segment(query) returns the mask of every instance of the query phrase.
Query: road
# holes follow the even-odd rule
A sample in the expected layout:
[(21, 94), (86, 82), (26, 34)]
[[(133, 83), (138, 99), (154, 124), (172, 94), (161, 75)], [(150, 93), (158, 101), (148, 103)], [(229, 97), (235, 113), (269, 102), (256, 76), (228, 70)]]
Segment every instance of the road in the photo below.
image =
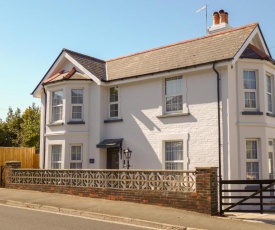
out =
[(79, 229), (84, 230), (131, 230), (152, 229), (155, 228), (138, 227), (140, 226), (129, 225), (115, 222), (98, 220), (85, 218), (76, 216), (66, 215), (29, 209), (13, 207), (4, 205), (0, 205), (0, 229), (3, 230), (61, 230), (75, 230)]

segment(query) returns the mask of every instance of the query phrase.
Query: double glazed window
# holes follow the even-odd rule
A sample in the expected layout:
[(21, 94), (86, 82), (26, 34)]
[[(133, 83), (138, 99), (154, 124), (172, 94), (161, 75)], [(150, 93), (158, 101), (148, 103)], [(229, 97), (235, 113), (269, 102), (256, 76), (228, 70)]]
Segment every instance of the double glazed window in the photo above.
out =
[(256, 140), (246, 140), (246, 179), (252, 180), (259, 179), (259, 165), (258, 154), (259, 156), (258, 149), (258, 140), (254, 139)]
[(53, 122), (57, 121), (62, 120), (63, 108), (63, 91), (54, 91), (56, 92), (52, 92), (52, 122)]
[(71, 91), (71, 95), (72, 113), (72, 120), (83, 120), (83, 89), (72, 89)]
[(118, 112), (119, 105), (118, 100), (118, 87), (111, 87), (109, 93), (109, 114), (110, 118), (117, 118), (119, 113)]
[(256, 72), (254, 71), (244, 71), (243, 74), (243, 82), (244, 96), (244, 100), (245, 108), (248, 109), (257, 109), (257, 85)]
[(60, 145), (52, 145), (51, 148), (51, 168), (54, 169), (60, 169), (61, 167), (61, 162), (62, 146)]
[(273, 82), (273, 77), (269, 75), (266, 75), (266, 96), (267, 110), (268, 112), (273, 113), (273, 105), (272, 107), (273, 99), (273, 86), (272, 88)]
[(183, 170), (183, 141), (168, 141), (170, 142), (165, 142), (165, 169), (170, 170)]
[(165, 79), (165, 112), (169, 113), (176, 112), (182, 112), (183, 110), (183, 79), (180, 75), (179, 77), (174, 77)]
[(82, 169), (82, 145), (72, 145), (71, 148), (71, 157), (70, 168), (73, 169)]

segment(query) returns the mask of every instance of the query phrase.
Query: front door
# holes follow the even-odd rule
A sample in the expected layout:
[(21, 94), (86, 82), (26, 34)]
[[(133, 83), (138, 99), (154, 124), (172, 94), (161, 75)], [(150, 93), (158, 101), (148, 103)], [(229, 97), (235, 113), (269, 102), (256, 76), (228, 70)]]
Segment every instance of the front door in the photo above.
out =
[(107, 169), (119, 169), (119, 148), (107, 148)]

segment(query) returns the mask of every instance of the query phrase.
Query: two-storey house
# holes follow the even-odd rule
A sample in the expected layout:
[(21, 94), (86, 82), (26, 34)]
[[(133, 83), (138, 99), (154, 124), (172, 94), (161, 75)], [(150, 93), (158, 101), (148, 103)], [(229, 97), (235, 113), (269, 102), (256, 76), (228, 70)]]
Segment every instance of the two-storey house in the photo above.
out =
[(209, 29), (209, 35), (160, 47), (108, 60), (102, 60), (66, 49), (62, 51), (32, 93), (34, 97), (41, 98), (41, 131), (40, 168), (122, 169), (125, 165), (125, 160), (121, 159), (121, 152), (128, 147), (132, 152), (130, 163), (132, 169), (193, 169), (198, 166), (219, 166), (219, 159), (223, 170), (222, 174), (225, 179), (268, 178), (274, 171), (275, 109), (274, 86), (275, 66), (258, 23), (232, 28), (228, 25), (228, 14), (222, 10), (213, 14), (213, 24)]

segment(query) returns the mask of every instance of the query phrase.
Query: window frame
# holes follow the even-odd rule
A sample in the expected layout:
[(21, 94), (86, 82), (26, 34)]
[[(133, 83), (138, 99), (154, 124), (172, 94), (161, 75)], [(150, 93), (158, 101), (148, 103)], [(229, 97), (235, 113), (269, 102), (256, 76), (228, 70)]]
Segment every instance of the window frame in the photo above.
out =
[[(258, 74), (257, 70), (243, 70), (243, 76), (242, 80), (243, 86), (243, 97), (244, 109), (247, 111), (257, 111), (259, 109), (258, 100)], [(245, 88), (245, 72), (251, 73), (249, 72), (254, 72), (255, 80), (255, 89), (251, 88)], [(253, 93), (255, 96), (255, 107), (249, 106), (250, 107), (246, 107), (246, 94), (252, 95)], [(249, 100), (249, 104), (252, 104), (252, 97), (249, 97), (248, 102)]]
[[(84, 99), (84, 89), (82, 88), (73, 88), (72, 90), (71, 88), (71, 93), (70, 97), (71, 103), (71, 120), (74, 121), (83, 121), (84, 117), (83, 111), (84, 113), (84, 107), (83, 103)], [(81, 90), (82, 92), (82, 103), (73, 103), (73, 90)], [(73, 113), (74, 113), (73, 110), (74, 107), (80, 107), (81, 109), (81, 117), (79, 118), (74, 118)]]
[[(165, 160), (164, 164), (165, 170), (183, 170), (184, 168), (184, 145), (183, 140), (168, 140), (170, 141), (165, 141), (164, 146), (165, 144), (165, 151), (164, 149), (165, 153), (163, 154), (165, 154)], [(174, 144), (181, 143), (181, 149), (180, 151), (182, 151), (181, 156), (182, 154), (182, 159), (178, 160), (179, 159), (175, 160), (168, 160), (166, 159), (167, 157), (167, 146), (168, 142), (170, 144)], [(181, 169), (173, 169), (173, 167), (167, 168), (166, 164), (172, 164), (170, 165), (177, 164), (175, 165), (180, 164), (181, 164)], [(169, 149), (171, 149), (171, 154), (174, 155), (173, 149), (174, 151), (174, 146), (173, 146)], [(179, 151), (178, 149), (176, 150)]]
[[(266, 108), (267, 112), (272, 114), (274, 110), (273, 101), (273, 94), (274, 88), (273, 90), (274, 79), (272, 75), (270, 74), (266, 74)], [(269, 84), (268, 79), (270, 79), (270, 92), (269, 89)], [(269, 103), (269, 99), (270, 97), (270, 101)], [(270, 108), (271, 105), (271, 110)]]
[[(60, 144), (52, 144), (54, 145), (50, 145), (51, 157), (51, 169), (61, 169), (62, 165), (62, 145)], [(55, 147), (60, 147), (59, 156), (59, 160), (54, 160), (53, 157), (54, 150), (52, 149)], [(60, 166), (56, 168), (57, 167), (53, 167), (53, 165), (56, 165), (55, 164)]]
[[(54, 123), (61, 121), (63, 121), (63, 117), (64, 103), (64, 93), (62, 89), (58, 90), (56, 90), (51, 92), (51, 122)], [(62, 94), (62, 97), (61, 102), (63, 102), (59, 104), (55, 104), (54, 101), (54, 95), (58, 93), (59, 92), (63, 93)], [(56, 113), (54, 116), (54, 108), (59, 108), (61, 112), (60, 111), (59, 119), (55, 119), (55, 117)]]
[[(184, 88), (183, 90), (184, 81), (183, 76), (175, 76), (173, 77), (165, 78), (164, 83), (164, 110), (166, 114), (179, 113), (183, 113), (184, 102), (183, 97), (184, 99)], [(173, 110), (167, 111), (167, 98), (172, 97), (180, 97), (181, 95), (181, 109), (177, 110)], [(181, 82), (181, 90), (182, 91), (169, 94), (167, 92), (167, 87), (168, 89), (167, 83), (169, 80), (173, 80), (174, 79), (179, 80), (180, 78)], [(175, 84), (177, 85), (178, 83), (176, 82)], [(175, 86), (171, 86), (174, 87), (175, 89)]]
[(164, 134), (159, 136), (159, 151), (160, 151), (159, 155), (161, 156), (162, 162), (162, 169), (165, 170), (165, 161), (166, 163), (165, 156), (165, 143), (168, 142), (176, 142), (181, 141), (183, 144), (182, 151), (183, 149), (183, 161), (182, 159), (183, 166), (183, 170), (188, 170), (188, 166), (190, 161), (188, 153), (188, 146), (189, 134), (187, 133), (181, 133), (179, 134)]
[[(81, 144), (71, 144), (70, 147), (70, 169), (82, 169), (83, 165), (83, 145)], [(80, 160), (76, 159), (78, 160), (73, 160), (72, 157), (73, 152), (72, 148), (75, 147), (80, 147)], [(72, 167), (73, 163), (74, 164), (76, 165), (81, 164), (81, 167)]]
[[(119, 107), (120, 109), (119, 97), (120, 93), (119, 91), (119, 87), (117, 86), (113, 86), (109, 88), (108, 98), (109, 106), (109, 118), (112, 119), (118, 119), (120, 116)], [(111, 89), (115, 89), (117, 93), (117, 99), (113, 101), (111, 101)], [(117, 105), (117, 110), (112, 110), (111, 107), (115, 105)], [(112, 116), (112, 111), (117, 111), (117, 115), (116, 116)]]
[[(249, 180), (259, 180), (260, 176), (260, 171), (259, 154), (259, 139), (246, 139), (245, 142), (245, 151), (246, 167), (246, 179)], [(256, 162), (258, 169), (258, 171), (257, 172), (251, 171), (248, 172), (248, 164), (255, 164)], [(249, 142), (255, 142), (256, 144), (256, 149), (248, 149), (247, 148), (248, 145), (246, 144)], [(253, 151), (253, 150), (256, 151), (256, 158), (252, 156), (251, 158), (248, 158), (248, 150), (252, 150), (252, 152), (249, 154), (253, 154)], [(251, 146), (253, 146), (252, 143)], [(256, 173), (256, 177), (255, 175)]]

